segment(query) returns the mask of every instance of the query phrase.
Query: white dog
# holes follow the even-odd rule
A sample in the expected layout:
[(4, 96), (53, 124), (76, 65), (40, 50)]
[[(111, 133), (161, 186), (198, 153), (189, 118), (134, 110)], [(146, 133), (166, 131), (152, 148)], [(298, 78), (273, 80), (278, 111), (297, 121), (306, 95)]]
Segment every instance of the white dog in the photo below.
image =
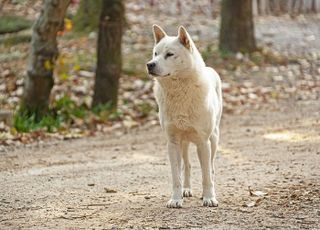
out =
[[(171, 165), (173, 189), (171, 199), (167, 202), (167, 207), (174, 208), (178, 208), (182, 207), (183, 197), (187, 197), (192, 196), (190, 180), (190, 165), (188, 155), (188, 148), (190, 141), (196, 145), (202, 171), (203, 197), (203, 206), (218, 206), (214, 185), (214, 157), (217, 150), (219, 135), (219, 125), (222, 112), (222, 102), (221, 83), (219, 75), (211, 68), (206, 66), (200, 54), (185, 28), (180, 26), (177, 37), (173, 36), (168, 36), (161, 27), (154, 25), (153, 30), (155, 41), (155, 45), (153, 51), (153, 59), (147, 63), (147, 67), (149, 75), (155, 78), (155, 82), (154, 91), (156, 100), (159, 106), (159, 113), (160, 123), (167, 136), (169, 157)], [(182, 158), (183, 160), (184, 175), (182, 183)]]

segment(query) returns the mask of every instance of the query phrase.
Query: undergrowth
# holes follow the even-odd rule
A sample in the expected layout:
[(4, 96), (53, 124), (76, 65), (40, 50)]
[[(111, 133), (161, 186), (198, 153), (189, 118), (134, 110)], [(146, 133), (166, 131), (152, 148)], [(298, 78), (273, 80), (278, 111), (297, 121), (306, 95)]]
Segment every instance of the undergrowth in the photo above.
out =
[[(39, 116), (36, 111), (33, 112), (27, 111), (21, 108), (15, 113), (13, 121), (13, 125), (15, 129), (19, 132), (28, 132), (33, 131), (39, 129), (46, 129), (47, 132), (55, 132), (61, 129), (65, 129), (72, 126), (72, 125), (80, 122), (84, 124), (88, 121), (87, 124), (92, 123), (92, 119), (97, 123), (101, 123), (105, 122), (109, 120), (117, 120), (123, 115), (111, 108), (110, 104), (103, 104), (96, 106), (91, 109), (84, 104), (79, 105), (68, 96), (62, 96), (61, 98), (53, 102), (48, 110), (45, 115)], [(87, 119), (91, 119), (90, 121)]]
[(32, 22), (31, 21), (24, 18), (24, 17), (12, 15), (4, 15), (0, 17), (0, 34), (11, 33), (20, 31), (26, 29), (31, 28), (32, 24)]

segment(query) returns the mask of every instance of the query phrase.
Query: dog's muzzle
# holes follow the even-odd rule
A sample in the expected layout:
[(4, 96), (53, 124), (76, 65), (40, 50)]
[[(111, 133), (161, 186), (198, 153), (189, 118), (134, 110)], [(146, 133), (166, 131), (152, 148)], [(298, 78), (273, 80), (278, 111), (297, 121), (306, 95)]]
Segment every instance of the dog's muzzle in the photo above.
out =
[(149, 62), (148, 64), (147, 62), (147, 67), (148, 71), (150, 71), (154, 69), (156, 65), (156, 63), (154, 62)]
[(154, 75), (156, 75), (154, 71), (156, 66), (156, 63), (154, 62), (148, 62), (147, 65), (147, 69), (149, 74)]

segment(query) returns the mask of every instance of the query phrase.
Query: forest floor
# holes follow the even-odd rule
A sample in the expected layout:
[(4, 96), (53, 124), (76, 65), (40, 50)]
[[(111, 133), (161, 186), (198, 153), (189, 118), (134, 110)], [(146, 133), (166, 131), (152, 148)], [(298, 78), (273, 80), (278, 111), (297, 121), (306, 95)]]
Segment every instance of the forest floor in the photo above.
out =
[[(199, 164), (194, 148), (191, 149), (192, 169), (192, 183), (195, 197), (185, 198), (183, 209), (169, 209), (165, 207), (170, 194), (170, 167), (167, 159), (165, 138), (158, 126), (144, 127), (133, 130), (123, 135), (112, 134), (69, 141), (50, 142), (41, 147), (20, 148), (6, 153), (0, 153), (0, 214), (0, 229), (30, 228), (35, 229), (76, 229), (81, 228), (132, 229), (257, 229), (266, 228), (289, 229), (319, 229), (320, 225), (320, 105), (318, 101), (287, 101), (279, 104), (277, 108), (255, 111), (248, 111), (241, 115), (225, 115), (222, 120), (221, 144), (216, 161), (216, 189), (219, 207), (215, 208), (202, 207), (201, 196), (201, 176)], [(249, 185), (254, 190), (266, 192), (265, 196), (259, 198), (251, 196), (248, 189)]]
[[(287, 15), (279, 17), (255, 17), (256, 35), (259, 46), (271, 48), (278, 53), (273, 57), (279, 61), (259, 61), (263, 56), (256, 56), (255, 62), (240, 54), (230, 60), (218, 57), (215, 49), (219, 25), (218, 20), (210, 19), (210, 12), (198, 13), (199, 9), (187, 4), (183, 16), (167, 11), (165, 7), (149, 11), (144, 1), (128, 1), (127, 8), (128, 27), (124, 39), (124, 75), (121, 80), (119, 99), (119, 109), (125, 116), (111, 125), (101, 126), (104, 131), (90, 130), (86, 123), (75, 127), (84, 137), (75, 140), (73, 135), (56, 132), (59, 138), (27, 138), (26, 134), (17, 134), (8, 126), (2, 127), (0, 122), (0, 204), (0, 229), (217, 229), (320, 229), (320, 44), (320, 15), (291, 17)], [(221, 140), (216, 160), (216, 191), (219, 204), (217, 208), (202, 207), (201, 196), (201, 173), (194, 146), (190, 151), (192, 170), (192, 182), (194, 197), (185, 199), (183, 209), (167, 209), (166, 203), (170, 196), (171, 188), (170, 167), (167, 155), (165, 138), (157, 122), (156, 107), (152, 93), (152, 84), (144, 72), (144, 66), (150, 56), (153, 43), (151, 29), (153, 23), (159, 24), (174, 35), (181, 22), (188, 28), (208, 64), (215, 67), (223, 79), (224, 111), (221, 127)], [(94, 72), (96, 35), (93, 33), (85, 38), (72, 35), (68, 38), (61, 38), (59, 44), (61, 53), (65, 55), (66, 65), (61, 67), (61, 76), (55, 73), (55, 86), (52, 92), (52, 99), (70, 91), (71, 98), (81, 103), (91, 98)], [(29, 43), (13, 45), (0, 45), (0, 108), (15, 110), (23, 91), (23, 79), (29, 48)], [(41, 4), (37, 0), (34, 8), (26, 7), (7, 9), (9, 13), (14, 11), (33, 20)], [(145, 118), (141, 119), (136, 104), (152, 108)], [(254, 196), (251, 192), (261, 191), (262, 196)], [(207, 1), (189, 1), (195, 4)], [(50, 134), (42, 130), (44, 136)], [(93, 136), (86, 136), (93, 131)], [(285, 61), (280, 60), (283, 54)]]

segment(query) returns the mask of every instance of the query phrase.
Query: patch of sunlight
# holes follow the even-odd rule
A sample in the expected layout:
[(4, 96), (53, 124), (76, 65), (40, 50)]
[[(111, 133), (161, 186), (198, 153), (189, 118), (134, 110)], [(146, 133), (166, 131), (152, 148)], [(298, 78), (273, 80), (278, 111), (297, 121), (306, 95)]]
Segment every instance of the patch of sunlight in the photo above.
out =
[(222, 147), (219, 146), (218, 152), (219, 152), (224, 155), (235, 154), (235, 151), (233, 149)]
[(315, 141), (320, 140), (320, 136), (318, 135), (314, 135), (306, 133), (307, 134), (302, 134), (297, 132), (289, 131), (283, 131), (281, 132), (277, 132), (265, 134), (263, 137), (267, 139), (280, 141), (295, 142), (296, 142)]
[(236, 163), (245, 162), (249, 161), (248, 160), (245, 155), (241, 152), (240, 151), (236, 151), (232, 149), (220, 146), (219, 145), (218, 152), (218, 156), (222, 156), (227, 160), (229, 160)]
[(144, 161), (148, 160), (155, 161), (159, 159), (159, 157), (157, 156), (155, 156), (147, 154), (137, 153), (135, 153), (131, 155), (131, 159)]

